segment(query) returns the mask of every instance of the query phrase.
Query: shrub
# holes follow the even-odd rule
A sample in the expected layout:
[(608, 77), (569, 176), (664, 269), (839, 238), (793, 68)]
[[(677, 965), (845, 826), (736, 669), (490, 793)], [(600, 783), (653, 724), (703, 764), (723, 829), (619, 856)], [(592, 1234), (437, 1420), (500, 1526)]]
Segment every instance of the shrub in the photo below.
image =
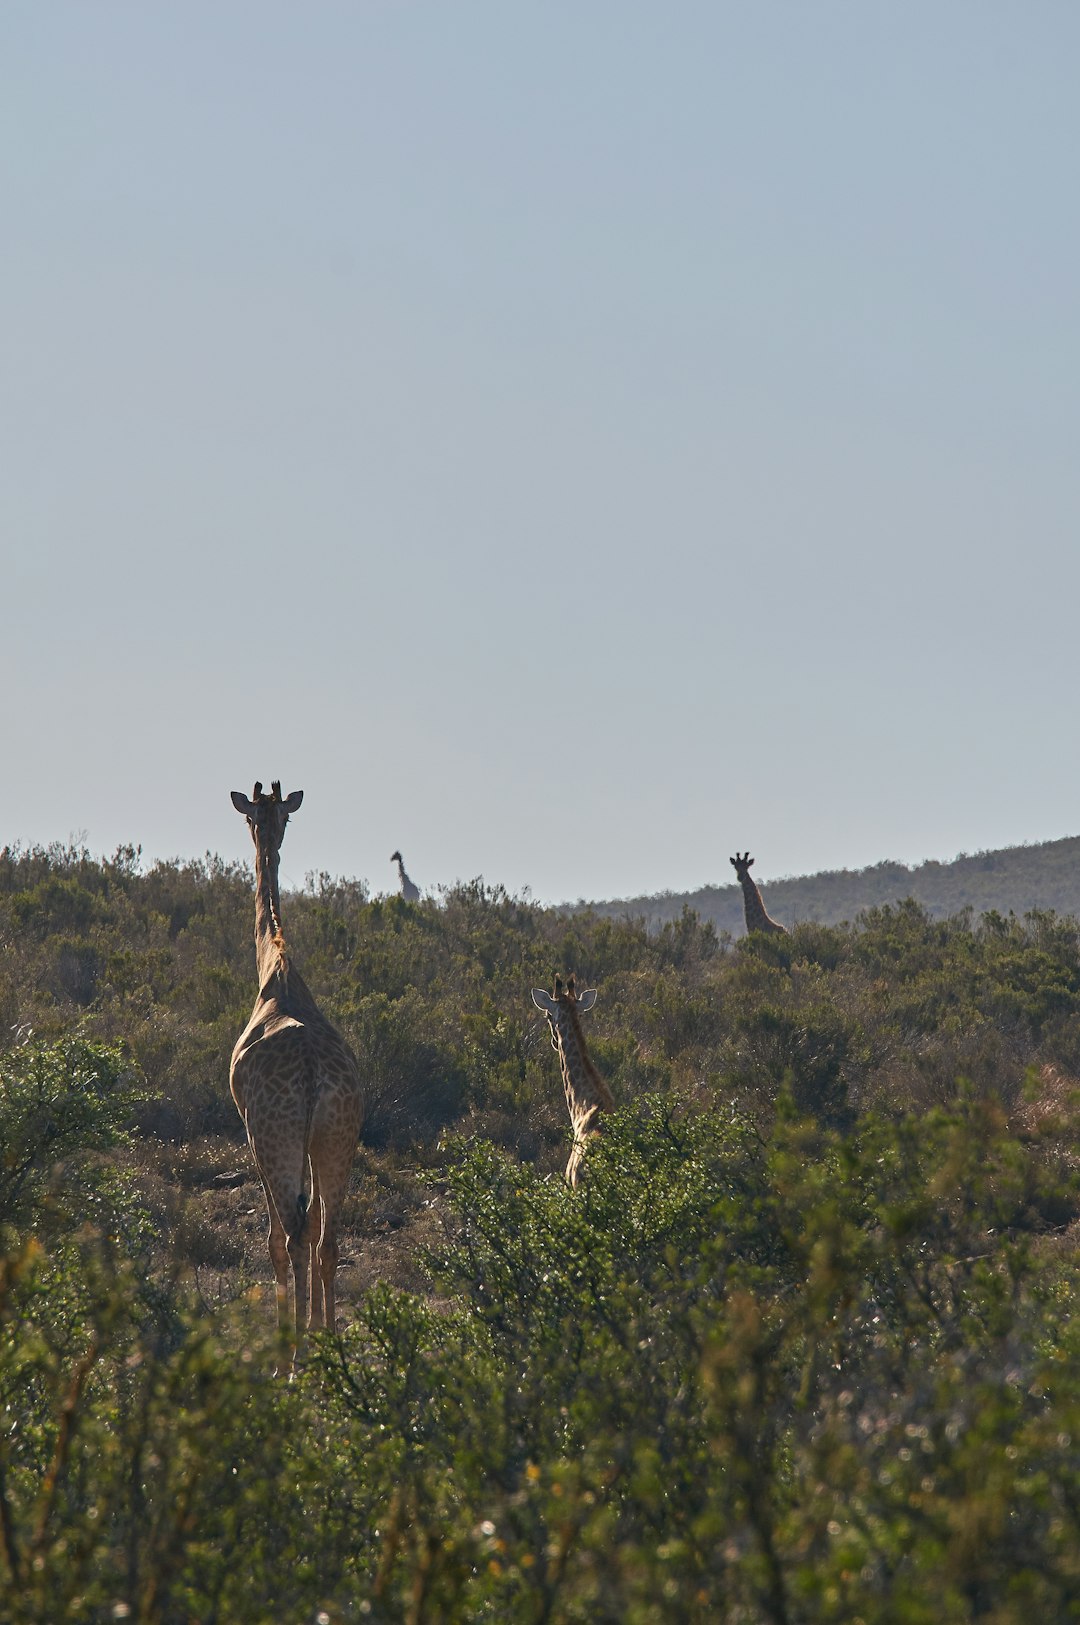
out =
[(54, 1046), (28, 1041), (1, 1059), (0, 1072), (0, 1229), (48, 1226), (55, 1230), (75, 1229), (94, 1216), (116, 1183), (114, 1174), (95, 1155), (118, 1145), (129, 1132), (136, 1107), (145, 1100), (146, 1090), (118, 1050), (75, 1038)]

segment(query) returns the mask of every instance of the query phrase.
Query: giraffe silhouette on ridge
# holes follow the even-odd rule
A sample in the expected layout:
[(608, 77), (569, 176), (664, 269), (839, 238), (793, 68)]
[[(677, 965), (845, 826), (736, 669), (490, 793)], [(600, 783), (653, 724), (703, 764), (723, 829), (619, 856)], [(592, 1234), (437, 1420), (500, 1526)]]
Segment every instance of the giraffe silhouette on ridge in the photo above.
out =
[(398, 864), (400, 888), (400, 894), (405, 901), (411, 903), (416, 903), (420, 901), (420, 890), (407, 874), (404, 868), (402, 856), (399, 850), (392, 853), (390, 861)]
[(755, 931), (770, 933), (788, 934), (787, 928), (772, 918), (765, 908), (759, 889), (749, 873), (754, 861), (748, 851), (730, 858), (743, 892), (746, 929), (748, 933)]

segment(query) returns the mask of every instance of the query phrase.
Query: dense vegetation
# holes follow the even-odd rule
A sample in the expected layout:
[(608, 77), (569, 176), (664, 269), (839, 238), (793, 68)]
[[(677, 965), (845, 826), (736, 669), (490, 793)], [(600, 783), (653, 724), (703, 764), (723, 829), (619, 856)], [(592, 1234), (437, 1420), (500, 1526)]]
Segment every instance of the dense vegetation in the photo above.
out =
[[(833, 924), (850, 920), (866, 910), (914, 898), (936, 919), (971, 910), (974, 915), (987, 911), (1024, 913), (1033, 908), (1080, 916), (1080, 836), (1048, 842), (960, 856), (951, 862), (929, 861), (913, 866), (889, 860), (858, 870), (843, 870), (769, 881), (763, 885), (769, 910), (784, 924), (806, 921)], [(665, 893), (592, 905), (601, 913), (643, 918), (655, 926), (675, 918), (688, 906), (721, 931), (740, 936), (743, 930), (743, 897), (737, 884), (707, 885), (688, 894)], [(727, 880), (731, 873), (725, 854), (719, 854), (718, 867)], [(757, 877), (770, 872), (759, 863)]]
[[(228, 1054), (254, 996), (250, 873), (215, 861), (141, 867), (129, 848), (105, 863), (57, 849), (0, 854), (0, 1406), (0, 1617), (14, 1621), (819, 1621), (1003, 1621), (1080, 1616), (1080, 1366), (1072, 1307), (1079, 1194), (1071, 1078), (1080, 1071), (1080, 938), (1075, 922), (1047, 913), (936, 920), (914, 902), (873, 910), (854, 926), (801, 925), (791, 937), (726, 942), (690, 912), (652, 933), (631, 919), (546, 910), (477, 882), (415, 907), (321, 875), (284, 902), (287, 936), (313, 990), (356, 1047), (370, 1092), (369, 1128), (347, 1209), (342, 1336), (318, 1338), (297, 1382), (277, 1381), (261, 1202), (226, 1085)], [(588, 1040), (620, 1106), (577, 1194), (563, 1188), (567, 1119), (547, 1032), (528, 995), (558, 968), (600, 988)]]

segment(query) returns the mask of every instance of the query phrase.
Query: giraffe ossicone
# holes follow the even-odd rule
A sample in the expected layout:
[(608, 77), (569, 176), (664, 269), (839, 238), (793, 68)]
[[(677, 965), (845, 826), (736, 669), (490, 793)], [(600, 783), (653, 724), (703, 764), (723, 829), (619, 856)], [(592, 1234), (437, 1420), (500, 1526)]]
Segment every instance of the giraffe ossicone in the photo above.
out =
[[(257, 781), (252, 798), (231, 791), (232, 804), (247, 819), (256, 850), (256, 946), (258, 993), (252, 1014), (232, 1053), (229, 1086), (244, 1125), (266, 1198), (269, 1223), (268, 1247), (277, 1285), (279, 1327), (298, 1353), (307, 1327), (335, 1326), (339, 1219), (363, 1118), (363, 1095), (357, 1063), (348, 1045), (322, 1012), (289, 957), (282, 927), (278, 875), (280, 850), (289, 818), (303, 802), (302, 790), (283, 797), (277, 780), (267, 796)], [(293, 1289), (292, 1316), (289, 1312), (290, 1281)]]
[(614, 1100), (607, 1085), (588, 1054), (579, 1018), (580, 1014), (593, 1008), (597, 996), (595, 988), (578, 993), (573, 975), (566, 984), (556, 975), (553, 996), (538, 987), (532, 990), (533, 1003), (547, 1016), (552, 1044), (559, 1056), (565, 1094), (574, 1137), (570, 1156), (565, 1172), (566, 1183), (575, 1188), (580, 1181), (582, 1165), (589, 1141), (599, 1135), (602, 1112), (614, 1109)]

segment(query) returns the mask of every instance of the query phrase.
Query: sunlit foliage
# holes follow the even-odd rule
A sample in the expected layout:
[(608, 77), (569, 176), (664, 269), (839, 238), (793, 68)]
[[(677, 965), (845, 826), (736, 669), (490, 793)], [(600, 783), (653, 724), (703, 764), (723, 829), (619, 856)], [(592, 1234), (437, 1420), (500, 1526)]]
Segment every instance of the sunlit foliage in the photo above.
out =
[[(272, 1319), (234, 1232), (250, 1170), (226, 1087), (227, 1054), (254, 997), (250, 874), (212, 861), (141, 868), (130, 848), (103, 864), (70, 849), (0, 855), (0, 1314), (0, 1618), (23, 1622), (597, 1621), (890, 1622), (1068, 1619), (1080, 1605), (1080, 1350), (1072, 1311), (1079, 1190), (1073, 1077), (1080, 1069), (1080, 949), (1075, 922), (1045, 913), (936, 920), (915, 903), (884, 906), (849, 928), (802, 924), (788, 937), (728, 942), (687, 912), (652, 933), (639, 921), (547, 910), (475, 881), (415, 907), (321, 875), (284, 902), (290, 944), (318, 996), (358, 1049), (369, 1091), (368, 1143), (351, 1198), (352, 1249), (384, 1236), (384, 1280), (352, 1297), (340, 1338), (316, 1337), (296, 1382), (279, 1380)], [(554, 1057), (527, 994), (559, 969), (600, 987), (587, 1038), (619, 1104), (572, 1194), (559, 1178), (568, 1127)]]

